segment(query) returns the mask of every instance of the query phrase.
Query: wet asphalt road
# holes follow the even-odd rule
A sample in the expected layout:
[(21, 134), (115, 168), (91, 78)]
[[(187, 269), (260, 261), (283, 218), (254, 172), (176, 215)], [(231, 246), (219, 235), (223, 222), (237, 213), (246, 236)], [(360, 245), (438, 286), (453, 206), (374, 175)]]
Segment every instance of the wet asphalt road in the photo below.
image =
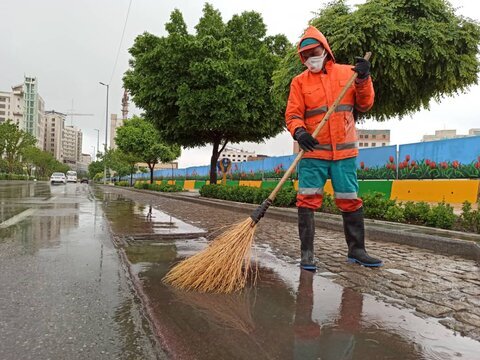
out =
[(133, 294), (120, 260), (108, 233), (101, 208), (101, 202), (95, 199), (89, 186), (85, 184), (50, 185), (44, 182), (9, 182), (1, 181), (0, 189), (0, 359), (154, 359), (163, 357), (157, 347), (138, 301)]
[[(334, 282), (335, 274), (323, 269), (316, 274), (300, 271), (295, 261), (274, 253), (273, 249), (259, 238), (256, 248), (260, 266), (258, 287), (239, 294), (225, 295), (187, 293), (167, 287), (161, 280), (172, 264), (206, 246), (205, 231), (213, 218), (217, 229), (220, 218), (225, 224), (245, 216), (187, 203), (111, 187), (91, 187), (82, 183), (53, 186), (46, 183), (0, 182), (0, 360), (35, 359), (207, 359), (319, 359), (326, 360), (349, 359), (478, 359), (480, 343), (446, 328), (437, 320), (391, 304)], [(112, 234), (119, 245), (118, 249), (113, 246)]]

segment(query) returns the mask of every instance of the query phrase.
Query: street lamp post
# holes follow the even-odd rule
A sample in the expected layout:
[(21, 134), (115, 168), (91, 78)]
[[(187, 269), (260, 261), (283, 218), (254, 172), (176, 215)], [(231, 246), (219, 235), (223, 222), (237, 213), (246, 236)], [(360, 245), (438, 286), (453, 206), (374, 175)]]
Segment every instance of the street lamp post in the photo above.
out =
[[(99, 149), (99, 134), (100, 130), (98, 129), (94, 129), (97, 133), (97, 144), (96, 148), (98, 152)], [(96, 153), (94, 153), (94, 155), (95, 161), (96, 161), (98, 157)]]
[(106, 86), (107, 90), (106, 101), (106, 111), (105, 130), (105, 135), (104, 154), (104, 182), (103, 180), (104, 186), (106, 183), (106, 179), (107, 173), (106, 162), (107, 142), (108, 122), (108, 110), (109, 90), (109, 84), (106, 84), (102, 82), (99, 82), (101, 85)]

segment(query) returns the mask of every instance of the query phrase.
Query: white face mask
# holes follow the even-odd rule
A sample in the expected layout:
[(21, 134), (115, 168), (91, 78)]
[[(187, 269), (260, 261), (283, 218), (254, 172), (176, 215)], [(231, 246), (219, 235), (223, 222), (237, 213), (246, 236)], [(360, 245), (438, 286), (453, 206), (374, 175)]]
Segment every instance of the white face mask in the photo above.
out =
[(322, 55), (318, 56), (309, 57), (304, 63), (307, 67), (312, 73), (316, 73), (320, 72), (323, 68), (324, 64), (324, 62), (327, 56), (327, 52), (325, 50)]

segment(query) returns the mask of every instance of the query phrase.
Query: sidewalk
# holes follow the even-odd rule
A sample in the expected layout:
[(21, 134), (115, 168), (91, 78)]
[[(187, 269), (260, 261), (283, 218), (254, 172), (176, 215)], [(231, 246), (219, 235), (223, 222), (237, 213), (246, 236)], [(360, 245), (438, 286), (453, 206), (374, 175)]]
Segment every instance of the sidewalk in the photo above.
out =
[[(434, 251), (439, 254), (450, 255), (457, 255), (469, 259), (475, 260), (480, 264), (480, 234), (468, 233), (421, 226), (370, 219), (365, 219), (365, 225), (367, 237), (372, 240), (394, 242), (405, 245), (409, 245)], [(193, 202), (213, 207), (242, 212), (248, 215), (259, 205), (234, 202), (230, 201), (200, 197), (199, 192), (186, 192), (182, 193), (163, 193), (159, 195), (162, 196), (183, 201)], [(326, 229), (343, 232), (342, 216), (338, 215), (318, 212), (316, 216), (316, 227)], [(270, 207), (265, 217), (297, 223), (297, 210), (293, 208)], [(158, 195), (160, 193), (154, 191), (130, 189), (134, 191), (147, 192)]]
[[(460, 333), (475, 339), (480, 340), (480, 269), (476, 262), (457, 255), (445, 255), (413, 246), (371, 239), (383, 231), (385, 238), (394, 241), (401, 238), (402, 233), (411, 233), (411, 227), (407, 230), (396, 224), (382, 223), (374, 221), (367, 224), (368, 233), (367, 246), (370, 253), (385, 260), (385, 266), (378, 271), (345, 263), (346, 247), (343, 232), (338, 231), (339, 224), (338, 217), (320, 213), (316, 215), (322, 224), (330, 224), (331, 228), (318, 228), (315, 240), (320, 275), (332, 277), (335, 282), (358, 291), (372, 294), (393, 306), (412, 309), (420, 314), (439, 318), (442, 324)], [(192, 196), (166, 194), (147, 191), (133, 191), (129, 189), (114, 188), (108, 191), (114, 191), (129, 199), (154, 206), (186, 222), (203, 228), (211, 232), (245, 219), (246, 215), (255, 205), (241, 204), (200, 199)], [(299, 256), (299, 243), (295, 209), (278, 209), (272, 208), (258, 225), (255, 238), (257, 244), (262, 244), (270, 247), (276, 256), (297, 264)], [(429, 231), (429, 234), (416, 234), (410, 238), (421, 237), (445, 238), (451, 237), (451, 232), (441, 232)], [(464, 240), (469, 244), (475, 244), (471, 241)], [(375, 229), (379, 229), (375, 236)]]

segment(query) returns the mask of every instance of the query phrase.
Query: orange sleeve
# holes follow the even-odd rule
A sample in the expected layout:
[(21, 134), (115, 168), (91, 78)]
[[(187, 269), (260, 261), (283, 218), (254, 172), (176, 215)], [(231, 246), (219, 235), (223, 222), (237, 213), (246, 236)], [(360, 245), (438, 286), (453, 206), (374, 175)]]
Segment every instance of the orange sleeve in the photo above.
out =
[(305, 127), (304, 118), (305, 109), (305, 105), (303, 95), (299, 81), (296, 76), (292, 81), (290, 87), (290, 91), (287, 104), (285, 116), (286, 124), (288, 130), (293, 137), (296, 129), (300, 127)]
[(371, 77), (369, 76), (367, 79), (358, 81), (355, 82), (355, 107), (358, 111), (362, 112), (366, 112), (373, 106), (375, 94)]

